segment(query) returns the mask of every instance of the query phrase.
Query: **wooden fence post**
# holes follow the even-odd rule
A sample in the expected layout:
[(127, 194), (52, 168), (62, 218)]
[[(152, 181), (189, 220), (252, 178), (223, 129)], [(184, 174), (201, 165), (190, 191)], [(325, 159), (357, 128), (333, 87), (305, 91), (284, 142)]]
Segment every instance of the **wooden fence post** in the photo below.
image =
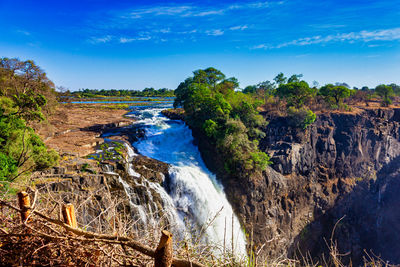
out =
[(154, 267), (171, 267), (173, 259), (173, 243), (172, 234), (169, 232), (165, 230), (161, 231), (162, 235), (158, 246), (155, 252), (155, 263)]
[(62, 212), (63, 218), (65, 223), (74, 228), (77, 228), (77, 223), (74, 208), (73, 204), (69, 203), (62, 206)]
[(24, 222), (26, 221), (29, 216), (31, 207), (29, 194), (27, 193), (28, 192), (22, 191), (17, 194), (18, 195), (18, 199), (19, 205), (21, 212), (21, 221)]

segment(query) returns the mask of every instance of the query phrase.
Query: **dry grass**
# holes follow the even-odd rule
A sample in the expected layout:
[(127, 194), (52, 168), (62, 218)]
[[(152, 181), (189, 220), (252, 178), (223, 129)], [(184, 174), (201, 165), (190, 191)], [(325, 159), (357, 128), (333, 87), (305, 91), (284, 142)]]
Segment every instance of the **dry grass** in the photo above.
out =
[[(25, 222), (21, 222), (18, 209), (11, 208), (17, 206), (16, 198), (6, 194), (1, 196), (0, 217), (0, 266), (30, 266), (34, 265), (71, 266), (153, 266), (153, 259), (139, 252), (133, 248), (129, 240), (145, 247), (150, 251), (157, 246), (160, 235), (161, 226), (150, 227), (141, 231), (136, 222), (131, 220), (131, 215), (121, 208), (121, 204), (114, 199), (110, 191), (106, 189), (101, 193), (108, 201), (109, 206), (105, 208), (100, 208), (96, 215), (88, 211), (90, 206), (102, 205), (92, 195), (73, 203), (76, 208), (77, 214), (81, 215), (86, 212), (86, 218), (78, 215), (78, 230), (89, 235), (77, 233), (62, 225), (61, 207), (64, 202), (60, 194), (46, 189), (39, 194), (35, 191), (28, 189), (33, 200), (30, 218)], [(250, 267), (265, 266), (333, 266), (338, 267), (347, 266), (341, 262), (344, 254), (340, 254), (333, 239), (334, 229), (331, 238), (327, 243), (330, 251), (329, 257), (321, 262), (314, 263), (309, 255), (301, 255), (299, 259), (288, 259), (284, 257), (273, 260), (266, 259), (260, 256), (263, 246), (251, 252), (248, 258), (239, 258), (233, 255), (229, 248), (216, 245), (204, 244), (199, 239), (177, 241), (174, 246), (174, 257), (189, 261), (199, 262), (206, 266), (245, 266)], [(364, 266), (390, 266), (374, 255), (366, 254)], [(211, 225), (213, 220), (209, 220)], [(250, 239), (250, 247), (252, 243)]]

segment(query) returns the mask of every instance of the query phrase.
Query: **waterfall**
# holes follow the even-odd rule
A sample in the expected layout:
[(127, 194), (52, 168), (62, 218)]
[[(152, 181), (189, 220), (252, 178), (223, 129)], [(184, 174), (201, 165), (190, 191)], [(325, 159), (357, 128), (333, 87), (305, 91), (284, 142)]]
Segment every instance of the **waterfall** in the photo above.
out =
[[(171, 120), (161, 115), (162, 108), (150, 107), (135, 110), (134, 115), (137, 119), (136, 124), (145, 128), (146, 132), (146, 138), (133, 144), (141, 154), (170, 164), (169, 179), (164, 183), (164, 187), (153, 183), (148, 185), (159, 192), (165, 202), (169, 207), (171, 214), (178, 214), (180, 222), (187, 221), (191, 228), (196, 229), (195, 233), (201, 236), (202, 241), (209, 244), (222, 246), (224, 244), (229, 248), (234, 247), (234, 253), (238, 255), (246, 255), (246, 240), (238, 219), (234, 214), (231, 206), (227, 200), (221, 184), (217, 181), (215, 176), (206, 167), (197, 148), (193, 143), (193, 139), (191, 131), (183, 122)], [(181, 232), (191, 232), (190, 229), (186, 229), (183, 223), (179, 223)]]
[[(137, 155), (129, 144), (124, 143), (127, 151), (126, 163), (127, 165), (128, 175), (131, 176), (130, 180), (134, 186), (133, 188), (119, 176), (119, 180), (129, 198), (131, 206), (135, 215), (135, 220), (137, 220), (148, 227), (155, 227), (163, 220), (159, 216), (161, 212), (155, 204), (153, 200), (154, 194), (157, 194), (161, 200), (161, 204), (163, 208), (162, 212), (169, 224), (168, 227), (170, 231), (174, 233), (175, 236), (182, 237), (179, 229), (185, 228), (184, 223), (179, 216), (170, 197), (160, 184), (152, 182), (142, 178), (140, 174), (134, 170), (132, 163), (133, 158)], [(145, 190), (140, 190), (141, 199), (135, 188), (145, 188)], [(149, 199), (144, 203), (143, 199)]]

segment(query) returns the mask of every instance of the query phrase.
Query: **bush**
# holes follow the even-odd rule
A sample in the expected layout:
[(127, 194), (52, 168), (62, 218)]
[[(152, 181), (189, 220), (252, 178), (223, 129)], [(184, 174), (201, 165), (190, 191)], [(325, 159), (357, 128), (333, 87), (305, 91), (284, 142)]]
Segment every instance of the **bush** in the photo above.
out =
[(250, 153), (251, 158), (255, 165), (255, 167), (256, 167), (262, 170), (266, 168), (270, 163), (271, 165), (270, 157), (266, 153), (259, 151), (255, 152)]
[(17, 163), (16, 161), (5, 154), (1, 152), (0, 153), (0, 181), (6, 181), (10, 179), (12, 177), (16, 175), (17, 169)]
[(206, 123), (203, 124), (203, 128), (205, 132), (208, 137), (216, 138), (218, 131), (218, 125), (212, 120), (210, 119), (204, 122)]
[(316, 118), (316, 114), (311, 111), (310, 109), (306, 108), (300, 108), (298, 109), (293, 107), (289, 107), (288, 110), (288, 117), (290, 121), (290, 124), (295, 127), (305, 129), (310, 125), (315, 122)]

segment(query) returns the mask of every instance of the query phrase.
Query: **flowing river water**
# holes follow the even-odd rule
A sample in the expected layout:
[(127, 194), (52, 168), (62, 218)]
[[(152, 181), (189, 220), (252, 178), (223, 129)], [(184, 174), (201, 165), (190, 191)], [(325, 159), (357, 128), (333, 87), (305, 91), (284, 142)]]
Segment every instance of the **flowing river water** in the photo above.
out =
[[(234, 214), (231, 206), (227, 200), (222, 186), (216, 179), (215, 175), (210, 172), (205, 165), (200, 155), (198, 148), (194, 145), (191, 131), (183, 122), (168, 119), (160, 113), (166, 107), (154, 106), (152, 107), (136, 107), (130, 114), (136, 118), (135, 124), (146, 129), (146, 138), (132, 144), (141, 154), (170, 164), (168, 181), (162, 186), (155, 183), (147, 182), (146, 186), (151, 188), (159, 193), (162, 199), (164, 208), (169, 219), (175, 226), (175, 231), (179, 232), (179, 236), (187, 236), (191, 231), (187, 228), (197, 229), (197, 233), (203, 235), (202, 242), (219, 246), (221, 250), (224, 245), (229, 249), (234, 248), (234, 253), (238, 255), (246, 255), (246, 238), (237, 218)], [(155, 219), (147, 215), (143, 209), (131, 199), (131, 204), (136, 205), (144, 222), (149, 223)], [(130, 165), (129, 172), (134, 177), (139, 175)], [(135, 154), (132, 149), (128, 148), (129, 156), (134, 158)], [(122, 181), (128, 194), (129, 189), (127, 184)]]

